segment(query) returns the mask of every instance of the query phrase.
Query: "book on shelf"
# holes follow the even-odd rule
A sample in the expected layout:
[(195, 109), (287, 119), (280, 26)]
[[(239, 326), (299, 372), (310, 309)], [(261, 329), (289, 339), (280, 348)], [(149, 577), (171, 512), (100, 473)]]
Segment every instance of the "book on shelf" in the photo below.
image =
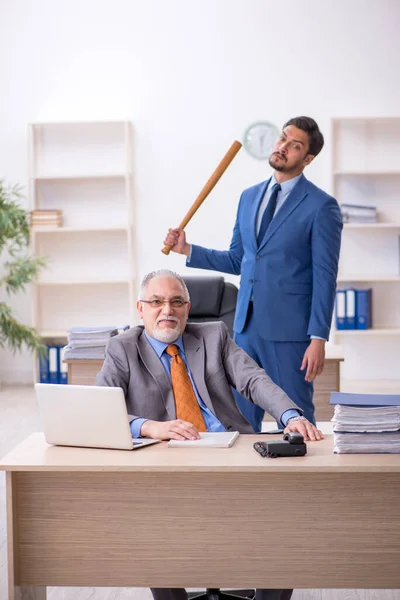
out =
[(30, 223), (32, 227), (47, 226), (61, 226), (63, 222), (62, 211), (57, 209), (48, 209), (48, 210), (37, 209), (30, 212)]
[(378, 222), (378, 217), (377, 208), (374, 206), (369, 206), (357, 205), (342, 203), (340, 206), (344, 223), (374, 223)]
[(363, 289), (347, 288), (349, 289), (337, 290), (336, 295), (336, 305), (335, 309), (336, 321), (336, 330), (353, 330), (355, 329), (364, 330), (372, 328), (372, 289)]
[(331, 394), (330, 403), (335, 405), (333, 419), (334, 453), (400, 453), (400, 395), (356, 394), (350, 394), (335, 392)]

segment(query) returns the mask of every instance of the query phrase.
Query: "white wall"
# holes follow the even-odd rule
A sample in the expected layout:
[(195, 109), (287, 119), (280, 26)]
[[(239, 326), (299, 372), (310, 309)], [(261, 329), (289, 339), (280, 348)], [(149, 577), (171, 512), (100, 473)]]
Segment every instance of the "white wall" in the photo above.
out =
[[(330, 191), (330, 117), (347, 115), (390, 116), (399, 114), (400, 84), (398, 72), (400, 3), (396, 0), (287, 0), (283, 3), (272, 0), (71, 0), (2, 0), (0, 7), (0, 176), (11, 182), (27, 183), (27, 126), (29, 122), (60, 120), (130, 119), (135, 129), (135, 195), (137, 206), (137, 238), (139, 277), (152, 268), (168, 267), (185, 272), (183, 257), (161, 255), (160, 250), (167, 227), (177, 225), (233, 139), (240, 139), (247, 125), (258, 119), (268, 119), (280, 126), (290, 117), (301, 114), (314, 116), (325, 134), (327, 146), (307, 172), (310, 179)], [(240, 190), (269, 176), (268, 164), (249, 158), (243, 149), (187, 229), (189, 241), (224, 249), (229, 243)], [(26, 355), (12, 356), (4, 351), (0, 352), (0, 379), (6, 382), (31, 380), (31, 359)], [(30, 322), (29, 295), (11, 300), (20, 318)]]

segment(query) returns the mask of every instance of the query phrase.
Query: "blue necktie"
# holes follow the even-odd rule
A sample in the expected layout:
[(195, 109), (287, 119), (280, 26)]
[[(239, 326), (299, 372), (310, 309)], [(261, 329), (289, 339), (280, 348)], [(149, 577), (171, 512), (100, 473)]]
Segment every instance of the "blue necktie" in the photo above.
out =
[(272, 192), (262, 217), (260, 228), (257, 238), (257, 243), (258, 247), (259, 247), (267, 231), (269, 225), (273, 218), (276, 209), (278, 192), (281, 190), (281, 186), (278, 183), (273, 186)]

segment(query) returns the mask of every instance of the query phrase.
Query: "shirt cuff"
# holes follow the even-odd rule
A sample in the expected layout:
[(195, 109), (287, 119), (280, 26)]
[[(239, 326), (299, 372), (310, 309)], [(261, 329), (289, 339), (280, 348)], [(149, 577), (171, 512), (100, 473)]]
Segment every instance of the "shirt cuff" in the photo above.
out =
[(288, 409), (282, 414), (281, 419), (282, 424), (286, 427), (287, 424), (289, 419), (295, 417), (301, 416), (301, 413), (298, 411), (294, 409)]
[(134, 438), (140, 438), (141, 436), (140, 431), (142, 426), (144, 422), (148, 420), (149, 419), (141, 418), (137, 418), (130, 422), (130, 427), (133, 439)]
[(326, 339), (319, 336), (311, 335), (310, 338), (313, 339), (318, 339), (322, 340), (327, 341)]
[(192, 244), (190, 244), (190, 252), (188, 257), (187, 255), (186, 261), (186, 265), (190, 262), (192, 254)]

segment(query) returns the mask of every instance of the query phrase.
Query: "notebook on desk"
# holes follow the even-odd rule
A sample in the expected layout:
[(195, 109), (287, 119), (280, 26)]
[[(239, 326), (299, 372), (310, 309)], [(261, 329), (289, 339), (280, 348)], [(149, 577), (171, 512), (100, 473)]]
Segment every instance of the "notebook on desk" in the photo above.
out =
[(203, 432), (199, 433), (201, 439), (197, 440), (170, 440), (168, 443), (168, 447), (199, 447), (228, 448), (233, 445), (240, 433), (236, 431), (234, 432)]
[(37, 400), (47, 443), (55, 445), (110, 449), (133, 450), (156, 443), (160, 441), (146, 438), (132, 439), (132, 438), (123, 390), (118, 387), (111, 387), (45, 384), (37, 383), (35, 387)]

